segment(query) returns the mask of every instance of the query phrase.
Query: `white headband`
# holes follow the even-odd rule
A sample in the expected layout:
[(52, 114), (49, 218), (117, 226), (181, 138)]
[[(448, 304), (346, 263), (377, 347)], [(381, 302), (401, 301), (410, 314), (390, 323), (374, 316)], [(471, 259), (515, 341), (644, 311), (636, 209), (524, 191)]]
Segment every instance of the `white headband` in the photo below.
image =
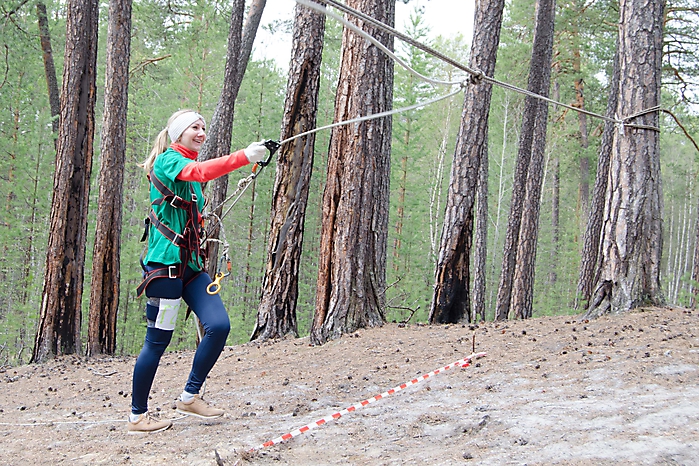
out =
[(171, 142), (175, 142), (187, 128), (195, 122), (199, 120), (205, 121), (203, 117), (198, 113), (193, 111), (189, 111), (182, 114), (175, 118), (175, 120), (170, 124), (168, 128), (168, 132)]

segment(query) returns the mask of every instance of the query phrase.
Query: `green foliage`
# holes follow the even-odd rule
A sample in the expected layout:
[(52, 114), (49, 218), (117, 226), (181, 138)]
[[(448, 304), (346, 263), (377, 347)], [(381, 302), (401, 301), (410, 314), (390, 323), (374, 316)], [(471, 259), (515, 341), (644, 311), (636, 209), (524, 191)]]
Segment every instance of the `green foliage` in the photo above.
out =
[[(3, 2), (2, 9), (7, 13), (0, 24), (0, 32), (3, 67), (0, 84), (0, 237), (3, 246), (0, 263), (0, 364), (16, 363), (26, 361), (32, 350), (40, 302), (47, 237), (48, 218), (50, 210), (55, 153), (51, 125), (51, 119), (34, 3), (21, 5), (16, 2)], [(59, 74), (63, 46), (64, 34), (59, 34), (52, 44)], [(57, 33), (66, 24), (60, 19), (51, 24), (51, 33)], [(48, 2), (49, 17), (56, 5)]]
[(697, 41), (697, 25), (699, 21), (699, 0), (669, 0), (666, 5), (666, 13), (664, 45), (663, 50), (663, 80), (667, 88), (680, 98), (682, 102), (692, 105), (695, 109), (699, 102), (699, 93), (695, 87), (699, 81), (699, 41)]

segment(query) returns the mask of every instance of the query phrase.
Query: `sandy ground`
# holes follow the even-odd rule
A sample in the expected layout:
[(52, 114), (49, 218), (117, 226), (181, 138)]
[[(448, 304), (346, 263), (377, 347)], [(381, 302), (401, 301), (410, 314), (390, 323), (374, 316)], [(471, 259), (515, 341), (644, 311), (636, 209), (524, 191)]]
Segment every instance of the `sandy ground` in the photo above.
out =
[[(227, 411), (224, 417), (211, 421), (181, 417), (172, 409), (190, 368), (192, 352), (166, 353), (152, 389), (151, 410), (175, 421), (170, 431), (147, 435), (127, 435), (125, 419), (129, 409), (133, 358), (61, 358), (45, 364), (3, 369), (0, 375), (0, 464), (253, 465), (386, 465), (438, 464), (451, 465), (557, 464), (572, 465), (699, 465), (699, 313), (681, 309), (647, 310), (580, 323), (571, 317), (550, 317), (476, 325), (423, 326), (388, 324), (381, 329), (362, 330), (320, 347), (311, 347), (305, 339), (227, 347), (207, 382), (205, 399)], [(425, 374), (431, 376), (398, 392), (287, 441), (260, 449), (260, 445)], [(434, 372), (475, 352), (488, 353), (466, 368)]]

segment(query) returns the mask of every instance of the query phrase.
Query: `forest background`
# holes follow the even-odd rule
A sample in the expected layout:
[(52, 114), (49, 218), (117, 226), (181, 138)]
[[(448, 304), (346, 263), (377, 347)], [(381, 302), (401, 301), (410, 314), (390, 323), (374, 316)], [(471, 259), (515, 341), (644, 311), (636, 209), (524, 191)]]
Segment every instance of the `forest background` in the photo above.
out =
[[(34, 4), (3, 0), (1, 29), (3, 65), (0, 93), (0, 234), (3, 250), (0, 260), (0, 365), (28, 362), (39, 318), (55, 164), (55, 146)], [(227, 1), (167, 2), (134, 1), (121, 258), (122, 262), (117, 354), (133, 354), (139, 350), (145, 329), (142, 299), (136, 298), (136, 286), (140, 282), (143, 220), (148, 210), (148, 184), (139, 166), (170, 113), (179, 108), (196, 108), (208, 118), (216, 107), (225, 60), (230, 7)], [(386, 300), (388, 321), (426, 322), (431, 296), (451, 158), (459, 124), (462, 101), (457, 97), (394, 117)], [(580, 255), (602, 123), (591, 119), (588, 145), (581, 142), (578, 115), (553, 105), (550, 110), (535, 279), (534, 316), (574, 313)], [(551, 95), (563, 102), (576, 103), (575, 81), (585, 82), (584, 108), (603, 115), (615, 48), (616, 2), (599, 1), (590, 3), (573, 1), (558, 3)], [(662, 287), (668, 304), (688, 305), (697, 216), (697, 152), (671, 117), (663, 117), (661, 143), (664, 208)], [(274, 170), (266, 170), (225, 220), (225, 231), (233, 253), (233, 273), (224, 281), (221, 295), (233, 321), (229, 344), (246, 342), (253, 328), (264, 272)], [(491, 105), (489, 135), (490, 188), (486, 320), (493, 317), (524, 97), (496, 87)], [(240, 148), (255, 140), (278, 139), (287, 75), (275, 61), (252, 59), (248, 66), (236, 104), (232, 147)], [(690, 135), (699, 139), (696, 90), (697, 4), (689, 0), (668, 3), (668, 12), (686, 11), (685, 16), (668, 14), (666, 48), (677, 48), (678, 37), (694, 37), (694, 42), (683, 40), (681, 59), (667, 52), (662, 104), (677, 115)], [(313, 315), (320, 229), (320, 215), (329, 132), (318, 134), (299, 279), (298, 328), (300, 335), (307, 335)], [(525, 88), (534, 24), (534, 1), (514, 0), (508, 4), (499, 50), (495, 78)], [(317, 126), (331, 123), (340, 54), (341, 25), (327, 21)], [(468, 37), (431, 38), (421, 16), (429, 1), (416, 4), (409, 23), (397, 27), (462, 63), (468, 63)], [(397, 65), (393, 107), (404, 107), (448, 92), (421, 83)], [(454, 80), (454, 69), (398, 42), (395, 50), (415, 69), (426, 75)], [(61, 67), (65, 32), (64, 2), (46, 2), (55, 63)], [(170, 349), (193, 348), (196, 334), (186, 325), (179, 325)], [(100, 45), (96, 121), (101, 123), (105, 56)], [(95, 169), (89, 209), (88, 245), (93, 244), (97, 194)], [(273, 33), (288, 33), (292, 19), (263, 26)], [(107, 4), (101, 4), (99, 42), (106, 39)], [(93, 249), (88, 246), (85, 283), (89, 286)], [(87, 316), (89, 289), (83, 293), (83, 314)], [(248, 173), (230, 174), (232, 184)], [(553, 178), (552, 166), (558, 166), (559, 180)]]

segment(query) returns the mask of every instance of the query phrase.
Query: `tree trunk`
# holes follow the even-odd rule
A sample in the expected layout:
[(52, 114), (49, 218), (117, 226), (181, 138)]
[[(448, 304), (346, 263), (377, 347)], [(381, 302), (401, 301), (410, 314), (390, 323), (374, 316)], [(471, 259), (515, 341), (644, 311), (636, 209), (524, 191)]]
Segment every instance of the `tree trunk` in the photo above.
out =
[[(601, 143), (599, 148), (596, 175), (587, 226), (583, 240), (583, 244), (575, 304), (575, 309), (587, 309), (592, 293), (592, 288), (596, 279), (595, 275), (598, 270), (600, 248), (605, 202), (609, 178), (609, 169), (611, 160), (613, 141), (616, 130), (615, 123), (605, 120)], [(608, 93), (606, 116), (613, 119), (618, 103), (620, 76), (619, 61), (619, 47), (617, 38), (617, 44), (612, 77)]]
[(66, 6), (66, 41), (61, 99), (61, 117), (58, 141), (46, 265), (38, 330), (31, 362), (41, 362), (52, 356), (74, 353), (80, 349), (81, 304), (83, 287), (88, 204), (93, 151), (98, 21), (98, 3), (94, 1), (83, 1), (69, 0)]
[[(473, 231), (473, 210), (477, 188), (481, 159), (488, 156), (487, 149), (488, 119), (492, 88), (489, 83), (482, 82), (478, 84), (471, 84), (466, 88), (460, 128), (453, 161), (443, 226), (435, 275), (435, 286), (428, 319), (430, 323), (453, 323), (470, 317), (469, 292), (470, 281), (469, 263)], [(474, 31), (470, 65), (490, 77), (494, 74), (505, 2), (501, 0), (478, 1), (475, 13)]]
[(400, 175), (396, 213), (395, 235), (393, 251), (393, 266), (394, 272), (399, 272), (400, 255), (400, 251), (402, 247), (403, 223), (404, 221), (405, 207), (407, 176), (408, 150), (410, 143), (412, 120), (411, 115), (406, 116), (405, 129), (403, 135), (403, 142), (406, 149), (400, 161), (400, 167), (399, 171)]
[[(26, 244), (26, 249), (24, 263), (24, 272), (23, 289), (21, 297), (21, 302), (26, 305), (29, 301), (29, 297), (27, 292), (33, 284), (33, 278), (32, 269), (35, 265), (35, 259), (37, 236), (37, 230), (41, 229), (41, 224), (37, 220), (40, 205), (39, 186), (42, 174), (41, 167), (43, 149), (38, 150), (33, 172), (31, 205)], [(36, 322), (32, 319), (32, 326)]]
[[(512, 310), (515, 318), (521, 319), (530, 318), (533, 314), (533, 304), (535, 269), (541, 199), (541, 193), (544, 170), (546, 142), (546, 131), (548, 115), (548, 103), (538, 100), (539, 109), (537, 113), (534, 136), (535, 144), (533, 148), (529, 168), (517, 252), (517, 260), (513, 277), (514, 285), (512, 291)], [(540, 7), (549, 0), (543, 0), (539, 3)], [(553, 33), (553, 21), (549, 30)]]
[[(488, 185), (489, 165), (488, 156), (481, 157), (479, 172), (477, 198), (478, 200), (476, 218), (477, 219), (474, 264), (474, 281), (473, 304), (474, 302), (473, 315), (471, 321), (476, 322), (480, 319), (480, 321), (485, 321), (486, 274), (487, 254), (488, 209)], [(486, 130), (486, 140), (488, 139)]]
[[(505, 161), (509, 152), (508, 148), (509, 116), (509, 110), (511, 105), (510, 98), (510, 94), (506, 93), (504, 95), (502, 123), (502, 147), (498, 163), (499, 171), (496, 176), (498, 181), (497, 196), (495, 211), (496, 210), (492, 239), (490, 274), (492, 283), (497, 275), (496, 270), (498, 257), (495, 253), (497, 245), (500, 241), (501, 221), (504, 210), (505, 186)], [(494, 301), (493, 297), (498, 288), (492, 286), (488, 294), (488, 303), (492, 306)]]
[(451, 123), (452, 113), (452, 97), (448, 101), (447, 113), (445, 117), (437, 159), (434, 165), (435, 176), (433, 181), (430, 186), (429, 220), (430, 230), (430, 260), (436, 259), (439, 243), (438, 230), (440, 229), (441, 209), (444, 176), (445, 160)]
[[(262, 298), (251, 340), (264, 340), (272, 338), (281, 338), (289, 334), (298, 336), (296, 315), (300, 259), (302, 251), (305, 219), (313, 164), (315, 143), (315, 133), (284, 144), (279, 153), (273, 195), (268, 256)], [(325, 24), (325, 16), (310, 9), (297, 5), (295, 9), (292, 50), (282, 128), (282, 140), (315, 128), (320, 84), (320, 74)]]
[(87, 356), (99, 354), (114, 354), (116, 347), (116, 332), (120, 290), (120, 263), (124, 167), (125, 163), (131, 24), (132, 0), (110, 0), (107, 45), (104, 113), (101, 134), (98, 211), (97, 215), (95, 241), (93, 260), (87, 347)]
[[(589, 144), (588, 139), (587, 115), (581, 112), (577, 112), (581, 151), (579, 159), (579, 176), (580, 176), (578, 197), (579, 203), (579, 215), (581, 220), (580, 227), (587, 223), (584, 216), (588, 214), (589, 208), (589, 159), (587, 153), (587, 149)], [(575, 103), (573, 104), (576, 108), (585, 109), (584, 86), (584, 81), (582, 77), (580, 41), (581, 41), (579, 27), (577, 21), (573, 21), (571, 28), (573, 55), (572, 65), (574, 74), (576, 78), (574, 82), (575, 96)], [(576, 4), (574, 7), (581, 15), (584, 10), (585, 6)]]
[[(239, 78), (240, 54), (242, 39), (241, 35), (245, 0), (233, 0), (227, 47), (227, 54), (221, 93), (212, 117), (206, 142), (199, 155), (199, 159), (203, 161), (219, 157), (230, 153), (232, 128), (234, 117), (235, 103), (240, 85)], [(211, 206), (221, 206), (213, 212), (217, 217), (211, 219), (207, 228), (207, 237), (214, 240), (219, 238), (221, 226), (218, 219), (221, 215), (223, 209), (221, 205), (227, 197), (228, 176), (221, 176), (212, 182), (210, 201)], [(205, 247), (208, 260), (207, 269), (209, 275), (213, 277), (218, 271), (219, 242), (210, 240)]]
[[(548, 118), (548, 103), (542, 100), (529, 98), (524, 104), (536, 106), (534, 128), (529, 167), (527, 174), (526, 187), (519, 238), (517, 245), (516, 261), (512, 294), (512, 304), (514, 315), (518, 318), (528, 318), (532, 316), (536, 254), (539, 226), (539, 219), (546, 147), (546, 137)], [(535, 76), (539, 86), (539, 94), (545, 97), (549, 96), (551, 62), (553, 45), (556, 0), (538, 0), (533, 51), (530, 66), (530, 76)]]
[[(359, 328), (381, 326), (385, 319), (386, 248), (388, 229), (390, 163), (392, 119), (385, 117), (356, 124), (337, 127), (332, 132), (328, 160), (327, 180), (323, 198), (321, 241), (315, 313), (311, 328), (311, 342), (318, 345)], [(335, 121), (343, 121), (363, 115), (380, 113), (392, 108), (393, 62), (376, 47), (355, 33), (346, 29), (343, 33), (341, 66), (335, 106)], [(394, 24), (395, 6), (394, 0), (351, 0), (348, 5), (390, 26)], [(366, 31), (390, 49), (394, 46), (390, 35), (365, 26)]]
[[(587, 115), (578, 111), (578, 124), (580, 135), (580, 145), (581, 149), (579, 163), (579, 173), (580, 177), (579, 194), (579, 198), (580, 214), (583, 219), (581, 226), (586, 223), (584, 216), (589, 212), (589, 160), (587, 154), (587, 149), (589, 145), (588, 138)], [(584, 83), (582, 79), (575, 79), (576, 102), (575, 106), (581, 109), (585, 109), (584, 91)], [(579, 73), (581, 71), (575, 70)]]
[[(697, 221), (695, 227), (695, 239), (693, 255), (693, 263), (691, 275), (691, 285), (690, 306), (692, 309), (696, 309), (697, 301), (697, 295), (699, 295), (699, 221)], [(697, 213), (699, 216), (699, 206), (697, 206)]]
[(36, 6), (42, 52), (50, 106), (52, 119), (52, 129), (54, 136), (57, 136), (59, 128), (60, 106), (60, 96), (56, 74), (51, 44), (49, 28), (46, 7), (43, 2), (37, 2)]
[(247, 66), (252, 50), (257, 31), (258, 30), (262, 15), (266, 6), (266, 0), (252, 0), (246, 18), (239, 48), (238, 57), (237, 76), (235, 81), (236, 87), (236, 95), (242, 83)]
[[(513, 187), (513, 192), (506, 234), (501, 274), (496, 305), (496, 320), (506, 320), (510, 310), (517, 255), (519, 249), (520, 233), (530, 166), (533, 151), (535, 128), (539, 112), (541, 108), (539, 99), (528, 96), (525, 101)], [(551, 15), (550, 9), (543, 5), (549, 2), (539, 0), (536, 7), (537, 29), (534, 38), (528, 84), (528, 90), (536, 94), (547, 95), (550, 82), (550, 48), (546, 45), (550, 39), (545, 34), (539, 33), (538, 26), (547, 22), (544, 15)]]
[(550, 261), (551, 267), (547, 276), (547, 282), (550, 286), (556, 284), (558, 276), (558, 267), (560, 244), (560, 160), (558, 156), (554, 154), (551, 165), (552, 198), (551, 202), (552, 212), (551, 224), (552, 230), (552, 242), (550, 254)]
[[(606, 200), (601, 251), (600, 274), (596, 281), (592, 298), (585, 317), (591, 318), (611, 312), (618, 313), (643, 305), (660, 305), (665, 302), (660, 287), (660, 264), (662, 248), (662, 198), (659, 155), (659, 132), (651, 129), (625, 126), (623, 130), (615, 132)], [(621, 118), (628, 118), (659, 105), (660, 93), (664, 0), (621, 0), (620, 5), (619, 33), (620, 73), (620, 94), (616, 114)], [(658, 111), (653, 111), (630, 119), (630, 123), (657, 127), (659, 123)]]

